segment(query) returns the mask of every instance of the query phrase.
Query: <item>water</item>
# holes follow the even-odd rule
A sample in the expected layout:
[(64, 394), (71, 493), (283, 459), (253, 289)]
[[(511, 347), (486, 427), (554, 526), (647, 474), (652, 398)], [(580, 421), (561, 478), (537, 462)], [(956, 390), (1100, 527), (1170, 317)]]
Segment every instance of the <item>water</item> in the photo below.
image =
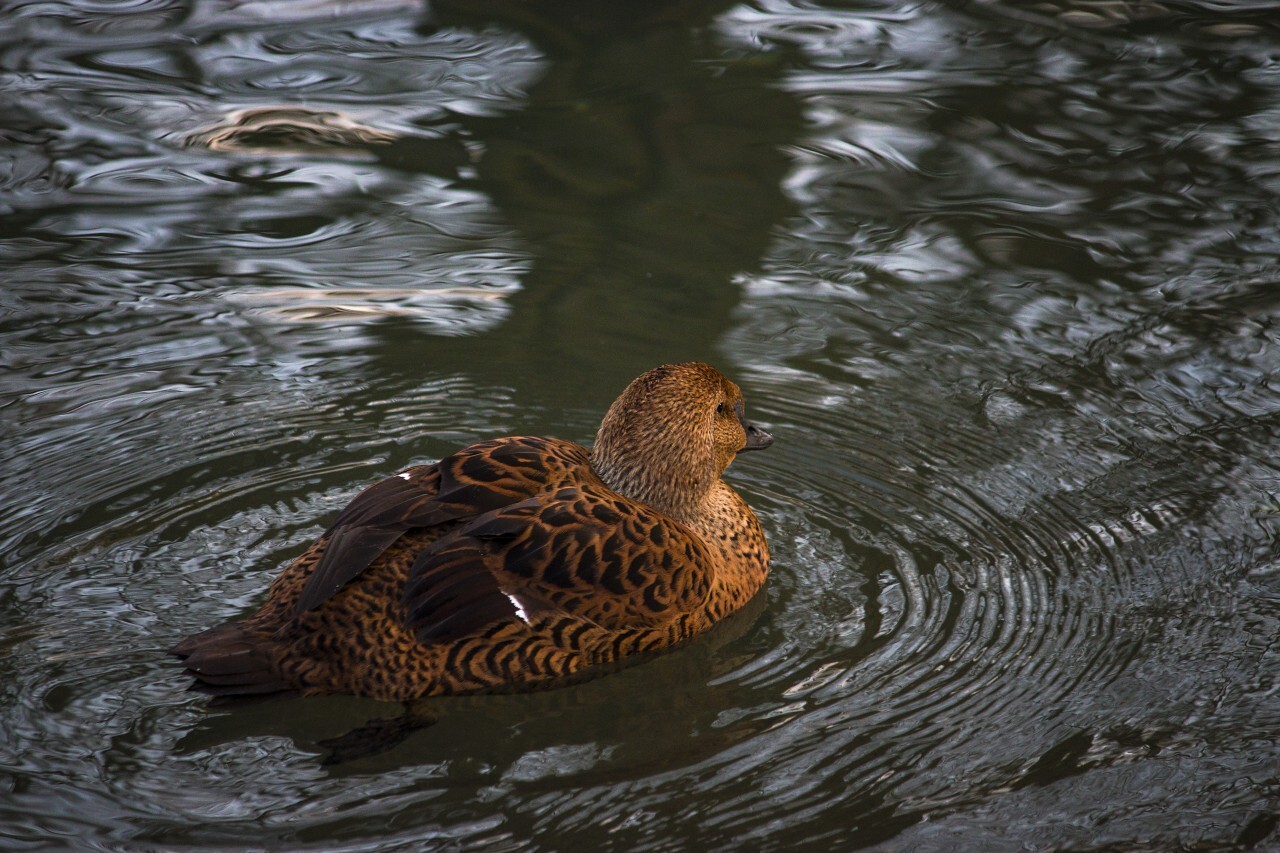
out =
[[(12, 4), (1, 9), (0, 296), (0, 848), (159, 849), (1280, 849), (1280, 470), (1280, 216), (1280, 11), (1274, 4), (1054, 2), (555, 4), (151, 2)], [(647, 366), (691, 357), (713, 361), (744, 386), (750, 412), (779, 442), (729, 469), (774, 543), (774, 578), (751, 614), (689, 649), (588, 684), (535, 696), (480, 697), (442, 703), (442, 720), (387, 754), (326, 768), (317, 744), (396, 707), (335, 697), (209, 711), (162, 652), (184, 634), (252, 610), (270, 579), (363, 484), (481, 437), (527, 431), (588, 442), (611, 397)]]

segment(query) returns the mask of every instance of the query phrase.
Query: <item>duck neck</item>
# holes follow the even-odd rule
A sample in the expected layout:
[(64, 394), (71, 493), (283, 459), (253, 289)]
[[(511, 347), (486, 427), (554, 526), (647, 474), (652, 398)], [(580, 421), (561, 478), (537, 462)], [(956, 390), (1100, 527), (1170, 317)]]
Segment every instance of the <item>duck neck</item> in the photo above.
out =
[(704, 502), (718, 478), (700, 466), (691, 465), (680, 455), (674, 456), (659, 454), (657, 459), (646, 459), (643, 464), (629, 463), (627, 457), (609, 453), (608, 444), (602, 449), (598, 441), (591, 455), (591, 464), (596, 473), (613, 491), (644, 504), (684, 524), (691, 524), (699, 517)]

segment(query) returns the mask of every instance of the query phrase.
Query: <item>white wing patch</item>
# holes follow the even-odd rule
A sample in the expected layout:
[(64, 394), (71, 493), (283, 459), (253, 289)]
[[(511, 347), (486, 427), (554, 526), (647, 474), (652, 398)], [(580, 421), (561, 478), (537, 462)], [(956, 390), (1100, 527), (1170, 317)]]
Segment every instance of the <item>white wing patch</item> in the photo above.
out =
[(505, 595), (515, 608), (517, 617), (526, 623), (530, 622), (528, 615), (521, 603), (513, 594), (504, 592)]

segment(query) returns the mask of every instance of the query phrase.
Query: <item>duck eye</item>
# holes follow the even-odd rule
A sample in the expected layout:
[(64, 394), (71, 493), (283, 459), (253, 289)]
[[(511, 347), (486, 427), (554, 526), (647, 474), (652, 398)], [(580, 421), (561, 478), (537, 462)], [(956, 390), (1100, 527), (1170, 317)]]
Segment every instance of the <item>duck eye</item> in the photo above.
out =
[(716, 413), (719, 415), (724, 415), (726, 408), (724, 402), (720, 402), (716, 408)]

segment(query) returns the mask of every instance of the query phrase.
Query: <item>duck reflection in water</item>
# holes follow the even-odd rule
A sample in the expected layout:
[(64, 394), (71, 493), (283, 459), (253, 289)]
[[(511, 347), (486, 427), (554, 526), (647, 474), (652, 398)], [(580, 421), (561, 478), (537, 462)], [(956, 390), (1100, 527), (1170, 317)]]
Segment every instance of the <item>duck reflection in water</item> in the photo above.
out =
[(223, 700), (276, 695), (348, 694), (409, 703), (441, 695), (532, 690), (580, 680), (683, 643), (743, 607), (762, 587), (770, 570), (768, 544), (755, 514), (721, 476), (739, 452), (768, 448), (774, 438), (747, 420), (740, 388), (706, 363), (686, 363), (653, 368), (632, 381), (608, 409), (591, 450), (564, 440), (520, 435), (472, 444), (437, 463), (409, 469), (363, 490), (319, 539), (272, 583), (266, 602), (253, 616), (188, 637), (173, 649), (196, 680), (193, 688)]

